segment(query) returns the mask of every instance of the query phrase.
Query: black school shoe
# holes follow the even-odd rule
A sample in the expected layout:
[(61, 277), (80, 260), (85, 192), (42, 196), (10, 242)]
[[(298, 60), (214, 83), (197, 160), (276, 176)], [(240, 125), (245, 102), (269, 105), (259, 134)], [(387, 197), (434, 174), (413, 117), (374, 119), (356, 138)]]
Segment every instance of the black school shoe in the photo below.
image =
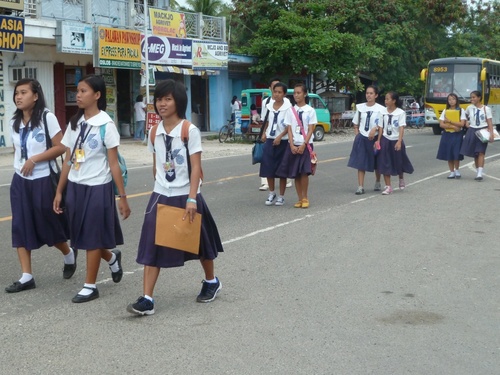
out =
[(6, 293), (15, 293), (19, 292), (36, 288), (36, 286), (34, 278), (30, 279), (32, 280), (25, 282), (27, 283), (22, 283), (18, 281), (15, 282), (11, 285), (5, 288)]
[(118, 283), (121, 281), (123, 274), (123, 270), (121, 264), (121, 251), (116, 249), (111, 251), (116, 255), (115, 263), (114, 261), (110, 266), (110, 271), (111, 269), (111, 265), (115, 264), (117, 261), (118, 263), (119, 270), (117, 272), (113, 272), (111, 271), (112, 276), (112, 280), (116, 283)]
[(63, 273), (63, 278), (66, 279), (70, 279), (74, 274), (76, 270), (77, 263), (76, 263), (78, 252), (78, 250), (77, 249), (73, 249), (75, 262), (73, 263), (75, 264), (64, 264)]
[(83, 287), (86, 289), (92, 290), (92, 293), (86, 296), (78, 294), (74, 297), (72, 298), (72, 302), (75, 303), (82, 303), (91, 301), (95, 299), (99, 298), (99, 293), (97, 288)]

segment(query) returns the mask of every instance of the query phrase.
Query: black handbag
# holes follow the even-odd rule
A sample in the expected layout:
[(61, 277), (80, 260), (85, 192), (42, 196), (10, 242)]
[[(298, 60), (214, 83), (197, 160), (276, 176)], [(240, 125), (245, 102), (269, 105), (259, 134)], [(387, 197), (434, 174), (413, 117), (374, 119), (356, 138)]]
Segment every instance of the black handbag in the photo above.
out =
[[(55, 195), (60, 178), (61, 172), (61, 168), (58, 163), (56, 159), (49, 161), (49, 165), (50, 177), (53, 189), (54, 195)], [(52, 143), (48, 129), (46, 118), (48, 113), (46, 110), (43, 114), (43, 121), (45, 130), (46, 148), (47, 150), (52, 147)], [(64, 189), (60, 206), (63, 207), (64, 205), (66, 193), (66, 189)], [(61, 163), (63, 162), (62, 155), (61, 156)]]

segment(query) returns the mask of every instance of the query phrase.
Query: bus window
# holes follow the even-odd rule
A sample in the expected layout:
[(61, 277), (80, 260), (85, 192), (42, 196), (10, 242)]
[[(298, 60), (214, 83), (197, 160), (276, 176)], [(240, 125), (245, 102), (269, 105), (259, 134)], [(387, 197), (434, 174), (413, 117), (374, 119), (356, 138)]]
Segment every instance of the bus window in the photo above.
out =
[(460, 99), (466, 99), (468, 100), (472, 91), (477, 90), (481, 91), (482, 87), (481, 83), (479, 79), (480, 67), (479, 65), (456, 65), (454, 73), (454, 92), (458, 95)]

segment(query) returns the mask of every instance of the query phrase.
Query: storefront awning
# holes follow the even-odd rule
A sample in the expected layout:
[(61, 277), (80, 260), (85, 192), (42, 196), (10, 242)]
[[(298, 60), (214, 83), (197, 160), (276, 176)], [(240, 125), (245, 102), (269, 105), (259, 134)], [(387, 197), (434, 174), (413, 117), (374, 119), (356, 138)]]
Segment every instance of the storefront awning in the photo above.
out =
[[(220, 75), (219, 71), (215, 70), (193, 70), (193, 69), (174, 66), (158, 65), (153, 64), (149, 67), (154, 67), (155, 71), (162, 72), (167, 72), (180, 74), (187, 75), (194, 75), (198, 76), (211, 75)], [(145, 70), (145, 65), (142, 63), (142, 69)]]

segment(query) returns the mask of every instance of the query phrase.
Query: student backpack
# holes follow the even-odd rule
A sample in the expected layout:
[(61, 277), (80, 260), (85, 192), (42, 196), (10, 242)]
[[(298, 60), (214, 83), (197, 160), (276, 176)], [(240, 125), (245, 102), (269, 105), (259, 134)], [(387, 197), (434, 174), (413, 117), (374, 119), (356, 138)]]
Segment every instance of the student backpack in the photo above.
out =
[[(118, 152), (118, 161), (123, 180), (124, 187), (128, 186), (127, 185), (128, 179), (128, 173), (126, 164), (125, 160), (122, 155)], [(105, 146), (105, 135), (107, 123), (99, 127), (100, 129), (100, 135), (104, 146)], [(114, 194), (118, 196), (119, 195), (120, 195), (117, 187), (115, 182), (113, 181)], [(106, 150), (106, 159), (107, 157), (107, 148)]]
[[(188, 171), (189, 179), (191, 179), (191, 165), (189, 149), (188, 145), (189, 135), (189, 128), (191, 124), (188, 120), (184, 119), (182, 124), (181, 133), (181, 138), (183, 142), (186, 149)], [(151, 141), (154, 148), (155, 143), (155, 139), (158, 125), (154, 125), (150, 130), (151, 134)], [(203, 182), (203, 171), (201, 168), (200, 178)]]

